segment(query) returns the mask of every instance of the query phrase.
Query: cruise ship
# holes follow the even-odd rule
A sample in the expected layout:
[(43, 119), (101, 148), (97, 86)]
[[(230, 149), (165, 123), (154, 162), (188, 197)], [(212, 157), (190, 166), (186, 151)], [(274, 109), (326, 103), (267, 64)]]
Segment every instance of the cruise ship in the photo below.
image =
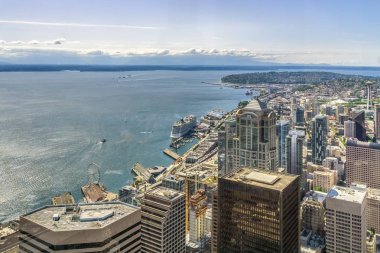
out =
[(173, 126), (172, 125), (171, 137), (173, 141), (185, 135), (195, 128), (197, 123), (196, 117), (193, 115), (189, 115), (180, 120), (175, 122)]

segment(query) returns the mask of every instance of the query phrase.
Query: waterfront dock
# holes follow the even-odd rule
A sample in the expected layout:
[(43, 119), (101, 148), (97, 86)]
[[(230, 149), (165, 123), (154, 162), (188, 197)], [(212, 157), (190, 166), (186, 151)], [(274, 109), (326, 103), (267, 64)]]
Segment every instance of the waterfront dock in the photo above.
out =
[(105, 201), (106, 202), (110, 201), (114, 201), (118, 199), (118, 195), (114, 193), (106, 191), (105, 187), (101, 185), (98, 183), (89, 183), (82, 187), (81, 189), (84, 196), (84, 202), (89, 203), (101, 202)]
[(165, 154), (175, 160), (177, 160), (182, 157), (173, 151), (169, 149), (165, 149), (164, 151), (163, 149), (164, 154)]
[(153, 177), (152, 174), (139, 163), (136, 163), (132, 169), (132, 170), (138, 177), (142, 177), (143, 180), (147, 182), (151, 182)]
[(70, 192), (67, 192), (60, 195), (52, 197), (51, 200), (52, 205), (71, 205), (75, 203), (75, 202), (74, 198)]

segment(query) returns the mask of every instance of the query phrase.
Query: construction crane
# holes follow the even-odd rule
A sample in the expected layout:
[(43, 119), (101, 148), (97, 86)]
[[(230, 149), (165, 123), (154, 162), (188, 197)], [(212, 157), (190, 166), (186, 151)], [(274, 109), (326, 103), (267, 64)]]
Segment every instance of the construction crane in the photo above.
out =
[[(195, 183), (195, 188), (198, 188), (199, 188), (200, 180), (196, 179), (190, 179), (187, 172), (185, 174), (185, 191), (186, 197), (185, 195), (186, 201), (185, 215), (186, 217), (186, 235), (188, 234), (189, 228), (189, 206), (190, 198), (189, 185), (189, 181)], [(193, 189), (195, 190), (197, 189)], [(198, 184), (198, 187), (197, 186)]]

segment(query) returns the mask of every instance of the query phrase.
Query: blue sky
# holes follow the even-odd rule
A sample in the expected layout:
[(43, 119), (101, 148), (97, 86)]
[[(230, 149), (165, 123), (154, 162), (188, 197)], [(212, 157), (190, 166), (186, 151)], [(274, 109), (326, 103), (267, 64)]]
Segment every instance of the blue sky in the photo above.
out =
[(253, 1), (211, 1), (189, 1), (101, 0), (63, 0), (59, 1), (47, 0), (0, 0), (0, 62), (22, 63), (135, 64), (221, 64), (233, 65), (262, 64), (264, 62), (285, 63), (380, 66), (380, 1), (321, 0), (317, 1)]

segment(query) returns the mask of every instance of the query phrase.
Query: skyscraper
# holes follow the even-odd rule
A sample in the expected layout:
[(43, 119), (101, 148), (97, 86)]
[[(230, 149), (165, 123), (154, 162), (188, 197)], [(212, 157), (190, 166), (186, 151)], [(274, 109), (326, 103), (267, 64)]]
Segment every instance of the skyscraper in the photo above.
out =
[(328, 127), (328, 121), (327, 116), (317, 115), (312, 121), (312, 141), (311, 139), (312, 147), (312, 163), (317, 164), (321, 165), (323, 160), (326, 156), (327, 139)]
[(366, 197), (366, 191), (363, 189), (358, 189), (335, 186), (328, 192), (326, 199), (326, 239), (327, 253), (343, 252), (358, 253), (366, 252), (366, 215), (365, 211), (367, 202)]
[(322, 235), (324, 234), (325, 218), (325, 210), (323, 202), (321, 201), (317, 198), (310, 197), (304, 200), (301, 206), (302, 216), (302, 228), (305, 229), (310, 230), (317, 234)]
[(366, 216), (367, 221), (366, 223), (367, 225), (367, 229), (374, 229), (377, 234), (380, 232), (380, 189), (371, 188), (367, 188), (367, 203)]
[(380, 139), (380, 106), (379, 104), (375, 104), (374, 107), (374, 132), (377, 139)]
[(366, 141), (366, 137), (365, 120), (365, 111), (363, 110), (353, 110), (351, 111), (351, 115), (352, 121), (356, 122), (355, 123), (355, 136), (358, 140), (362, 141)]
[(211, 238), (211, 253), (217, 253), (217, 244), (218, 230), (219, 218), (218, 199), (218, 188), (216, 187), (211, 191), (212, 201), (212, 219)]
[(272, 110), (268, 109), (256, 100), (252, 100), (245, 108), (238, 110), (236, 117), (236, 136), (233, 143), (233, 152), (234, 164), (233, 169), (248, 166), (261, 169), (267, 169), (274, 170), (277, 164), (276, 141), (276, 115)]
[(190, 198), (189, 215), (189, 241), (198, 245), (201, 249), (205, 247), (205, 234), (206, 236), (205, 227), (205, 219), (207, 208), (207, 197), (204, 190), (200, 189)]
[(345, 114), (345, 107), (341, 105), (337, 105), (336, 110), (336, 117), (338, 120), (339, 116), (339, 115), (344, 114)]
[(284, 168), (287, 168), (287, 173), (298, 175), (302, 175), (303, 163), (303, 148), (304, 138), (305, 136), (304, 131), (298, 130), (291, 130), (286, 138), (287, 164), (288, 165)]
[(323, 160), (322, 164), (323, 166), (328, 168), (332, 170), (336, 170), (340, 169), (338, 167), (339, 163), (338, 158), (334, 157), (327, 157)]
[(290, 130), (290, 122), (285, 120), (281, 120), (276, 123), (277, 147), (277, 151), (278, 157), (277, 156), (278, 166), (280, 167), (285, 168), (287, 167), (287, 163), (286, 144), (286, 138)]
[(356, 132), (356, 123), (354, 121), (348, 120), (349, 121), (344, 121), (344, 137), (347, 138), (355, 138)]
[(346, 164), (345, 162), (346, 178), (347, 184), (349, 185), (354, 182), (366, 184), (368, 187), (380, 189), (380, 144), (376, 143), (372, 143), (364, 142), (353, 140), (348, 140), (346, 150)]
[(185, 252), (186, 242), (186, 225), (185, 210), (186, 206), (184, 193), (171, 189), (159, 186), (147, 192), (141, 201), (141, 210), (142, 214), (141, 223), (142, 223), (141, 238), (142, 245), (141, 252)]
[(371, 92), (373, 83), (372, 81), (368, 81), (366, 82), (367, 90), (367, 111), (369, 111), (371, 104)]
[(219, 179), (218, 184), (218, 208), (219, 212), (218, 233), (218, 252), (227, 252), (231, 253), (238, 252), (300, 252), (299, 233), (300, 235), (300, 225), (299, 176), (287, 174), (283, 174), (262, 170), (255, 170), (251, 168), (242, 168)]
[(236, 124), (236, 119), (230, 119), (226, 120), (222, 128), (218, 133), (218, 172), (219, 176), (222, 176), (228, 173), (232, 170), (233, 166), (233, 141), (235, 136)]
[(81, 252), (140, 252), (141, 248), (141, 213), (140, 209), (131, 205), (120, 202), (109, 202), (105, 203), (99, 203), (72, 205), (63, 205), (47, 206), (27, 214), (20, 217), (20, 241), (19, 252), (68, 252), (72, 253)]
[(293, 112), (293, 125), (298, 126), (303, 126), (304, 124), (304, 117), (305, 119), (304, 112), (305, 114), (304, 108), (300, 107), (297, 107)]

